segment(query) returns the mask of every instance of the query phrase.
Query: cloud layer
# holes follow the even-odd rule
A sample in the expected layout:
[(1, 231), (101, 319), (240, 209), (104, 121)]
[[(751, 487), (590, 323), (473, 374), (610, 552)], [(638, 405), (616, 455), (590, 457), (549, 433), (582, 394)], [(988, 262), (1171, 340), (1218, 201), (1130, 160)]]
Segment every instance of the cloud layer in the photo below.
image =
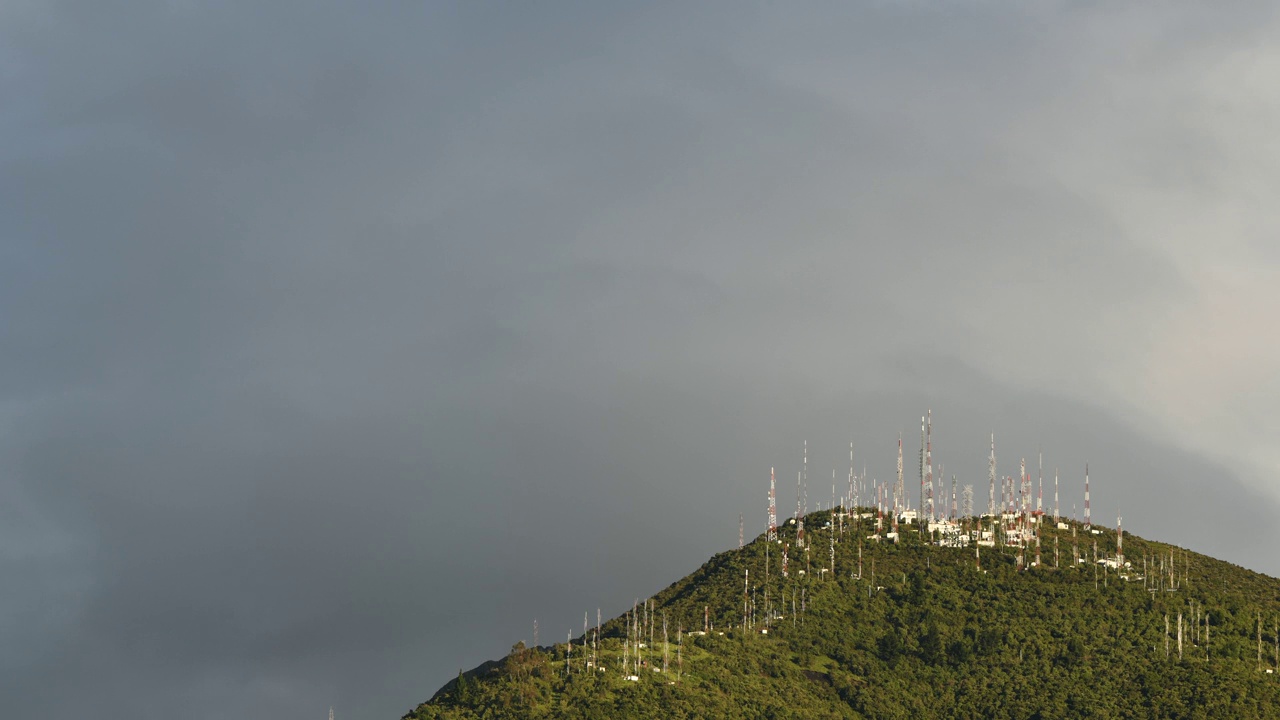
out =
[(549, 642), (600, 606), (610, 616), (736, 542), (737, 513), (761, 531), (769, 466), (779, 467), (781, 509), (789, 512), (802, 441), (810, 441), (810, 499), (826, 499), (826, 474), (846, 475), (848, 441), (873, 476), (890, 477), (899, 432), (911, 452), (920, 413), (934, 408), (939, 461), (985, 498), (987, 436), (994, 429), (1003, 470), (1040, 450), (1063, 477), (1064, 512), (1079, 501), (1084, 462), (1093, 469), (1095, 518), (1275, 574), (1274, 532), (1279, 345), (1266, 329), (1280, 301), (1276, 210), (1278, 21), (1265, 4), (1213, 13), (1194, 7), (872, 5), (607, 9), (595, 4), (342, 8), (336, 4), (64, 3), (9, 3), (0, 15), (0, 333), (0, 572), (0, 693), (12, 718), (44, 718), (92, 709), (103, 718), (277, 718), (398, 716), (456, 673), (530, 638), (535, 617)]

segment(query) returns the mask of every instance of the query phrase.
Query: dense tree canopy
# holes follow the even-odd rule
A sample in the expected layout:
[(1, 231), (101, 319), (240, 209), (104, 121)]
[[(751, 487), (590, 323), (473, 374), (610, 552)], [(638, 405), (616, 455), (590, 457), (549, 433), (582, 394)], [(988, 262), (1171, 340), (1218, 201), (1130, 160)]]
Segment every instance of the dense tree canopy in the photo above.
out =
[[(1115, 558), (1116, 534), (1107, 528), (1096, 534), (1070, 522), (1064, 530), (1041, 524), (1039, 565), (1033, 547), (957, 548), (931, 545), (905, 526), (899, 543), (869, 540), (868, 520), (831, 523), (827, 512), (807, 516), (808, 548), (797, 550), (794, 526), (781, 529), (777, 544), (758, 538), (740, 550), (720, 554), (652, 598), (651, 627), (636, 633), (630, 613), (605, 623), (593, 651), (594, 632), (567, 645), (533, 648), (517, 644), (506, 658), (461, 674), (405, 718), (625, 717), (1054, 718), (1259, 718), (1280, 716), (1280, 673), (1268, 673), (1280, 660), (1275, 628), (1280, 614), (1280, 581), (1211, 558), (1128, 535), (1123, 540), (1127, 570), (1094, 561)], [(783, 577), (778, 554), (787, 547), (790, 571)], [(662, 641), (662, 617), (666, 617), (669, 641)], [(743, 592), (747, 569), (753, 587)], [(834, 535), (834, 573), (829, 569)], [(644, 609), (633, 619), (644, 626)]]

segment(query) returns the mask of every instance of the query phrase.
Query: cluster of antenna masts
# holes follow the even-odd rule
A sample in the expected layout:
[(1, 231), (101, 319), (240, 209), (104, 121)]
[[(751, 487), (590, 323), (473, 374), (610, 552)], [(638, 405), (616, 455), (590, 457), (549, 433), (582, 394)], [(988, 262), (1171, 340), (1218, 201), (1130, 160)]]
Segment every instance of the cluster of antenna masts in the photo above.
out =
[[(998, 474), (994, 432), (991, 436), (988, 475), (989, 489), (986, 513), (975, 512), (973, 484), (958, 485), (954, 472), (947, 489), (943, 464), (937, 464), (936, 481), (931, 410), (921, 417), (917, 506), (913, 508), (904, 473), (902, 436), (898, 438), (896, 476), (891, 485), (867, 477), (865, 465), (859, 475), (854, 462), (854, 445), (851, 441), (847, 493), (837, 498), (835, 469), (832, 473), (831, 511), (839, 510), (841, 526), (851, 510), (873, 506), (876, 528), (875, 540), (898, 541), (900, 523), (908, 523), (926, 532), (938, 544), (946, 546), (975, 546), (975, 556), (980, 557), (979, 547), (1017, 545), (1021, 550), (1017, 558), (1020, 568), (1040, 564), (1041, 526), (1050, 519), (1044, 503), (1044, 474), (1043, 453), (1038, 453), (1035, 485), (1024, 458), (1020, 459), (1017, 476)], [(797, 480), (794, 548), (808, 550), (804, 524), (808, 509), (808, 448), (805, 440)], [(766, 540), (778, 543), (776, 468), (770, 468)], [(1083, 476), (1084, 498), (1083, 531), (1097, 535), (1092, 526), (1089, 466), (1085, 463)], [(1059, 471), (1053, 470), (1052, 524), (1059, 530), (1069, 529), (1060, 512)], [(1103, 561), (1116, 568), (1125, 568), (1122, 531), (1118, 536), (1116, 557)], [(1073, 563), (1082, 562), (1073, 526)], [(785, 542), (782, 549), (784, 573), (791, 546)], [(740, 515), (739, 548), (743, 542), (743, 522)], [(1054, 565), (1060, 563), (1055, 534)], [(1034, 559), (1027, 555), (1034, 549)]]
[[(748, 634), (768, 634), (789, 607), (791, 627), (804, 623), (811, 600), (807, 591), (814, 578), (812, 550), (826, 534), (826, 564), (817, 573), (836, 578), (836, 543), (857, 536), (856, 565), (847, 576), (864, 581), (863, 543), (899, 543), (901, 526), (913, 527), (926, 542), (943, 547), (974, 547), (974, 567), (981, 572), (981, 548), (988, 547), (1013, 551), (1019, 571), (1042, 565), (1041, 542), (1044, 526), (1053, 528), (1053, 568), (1063, 567), (1057, 542), (1070, 530), (1072, 551), (1069, 568), (1092, 567), (1095, 588), (1106, 585), (1112, 571), (1126, 582), (1140, 581), (1152, 593), (1177, 592), (1190, 582), (1189, 560), (1185, 552), (1141, 556), (1141, 576), (1124, 554), (1123, 517), (1117, 518), (1113, 556), (1099, 555), (1098, 540), (1103, 531), (1092, 526), (1089, 465), (1083, 469), (1084, 519), (1078, 522), (1074, 504), (1069, 525), (1060, 512), (1059, 471), (1054, 469), (1052, 508), (1045, 508), (1043, 453), (1038, 453), (1034, 485), (1025, 457), (1019, 459), (1017, 476), (998, 474), (994, 432), (990, 436), (987, 512), (976, 511), (973, 484), (959, 486), (953, 473), (948, 490), (944, 481), (935, 481), (931, 410), (921, 418), (917, 504), (914, 508), (904, 475), (903, 440), (899, 434), (895, 477), (891, 484), (869, 478), (865, 466), (858, 472), (855, 467), (854, 442), (850, 442), (846, 492), (840, 497), (833, 469), (830, 506), (816, 508), (831, 512), (825, 527), (806, 533), (808, 511), (808, 443), (804, 440), (797, 478), (796, 515), (785, 523), (795, 528), (781, 533), (778, 520), (776, 468), (770, 468), (763, 567), (744, 567), (741, 621), (729, 606), (728, 623)], [(615, 659), (625, 679), (636, 681), (644, 669), (663, 674), (672, 671), (667, 610), (661, 612), (661, 652), (654, 641), (660, 619), (655, 598), (636, 600), (622, 618), (621, 651)], [(1183, 658), (1184, 638), (1209, 657), (1210, 613), (1193, 599), (1176, 614), (1176, 623), (1165, 615), (1165, 656)], [(593, 629), (585, 612), (579, 644), (570, 629), (564, 649), (564, 674), (605, 672), (600, 660), (601, 612), (598, 608)], [(681, 679), (684, 635), (704, 636), (716, 630), (711, 606), (703, 606), (703, 630), (690, 633), (676, 626), (675, 683)], [(868, 596), (877, 590), (874, 554), (869, 559)], [(1258, 665), (1263, 665), (1262, 616), (1258, 616)], [(745, 518), (740, 513), (738, 547), (745, 547)], [(1276, 622), (1276, 667), (1280, 670), (1280, 624)], [(1079, 534), (1092, 541), (1082, 552)], [(537, 647), (538, 625), (534, 621), (534, 643)], [(942, 464), (935, 476), (945, 478)]]

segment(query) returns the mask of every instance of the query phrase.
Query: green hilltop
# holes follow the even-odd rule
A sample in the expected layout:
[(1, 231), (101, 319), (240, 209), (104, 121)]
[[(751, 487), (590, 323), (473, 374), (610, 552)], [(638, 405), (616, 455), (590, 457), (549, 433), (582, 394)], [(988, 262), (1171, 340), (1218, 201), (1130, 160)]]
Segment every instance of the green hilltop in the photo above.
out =
[[(1038, 525), (1039, 563), (1035, 535), (997, 534), (995, 547), (940, 547), (941, 533), (921, 533), (914, 522), (904, 524), (895, 543), (874, 532), (875, 517), (840, 516), (824, 511), (806, 515), (807, 549), (797, 550), (794, 520), (779, 529), (774, 543), (762, 535), (740, 549), (718, 554), (650, 599), (652, 606), (608, 621), (572, 642), (531, 649), (518, 642), (507, 657), (461, 674), (404, 717), (408, 720), (435, 718), (664, 718), (697, 717), (796, 718), (1280, 718), (1280, 647), (1276, 633), (1280, 610), (1280, 581), (1204, 555), (1125, 534), (1122, 559), (1116, 557), (1116, 530), (1040, 518)], [(969, 540), (990, 520), (970, 520), (959, 524)], [(781, 574), (781, 551), (788, 548), (788, 575)]]

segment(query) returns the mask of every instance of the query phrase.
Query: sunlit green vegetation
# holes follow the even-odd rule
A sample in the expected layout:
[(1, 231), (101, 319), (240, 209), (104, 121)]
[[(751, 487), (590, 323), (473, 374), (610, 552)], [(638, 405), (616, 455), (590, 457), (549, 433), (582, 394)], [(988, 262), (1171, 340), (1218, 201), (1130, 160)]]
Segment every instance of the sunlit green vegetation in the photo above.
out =
[[(760, 537), (740, 550), (722, 553), (655, 596), (655, 647), (647, 647), (638, 681), (628, 681), (622, 668), (626, 623), (619, 617), (603, 625), (598, 669), (586, 669), (581, 637), (575, 640), (568, 669), (565, 644), (533, 649), (518, 644), (506, 658), (460, 675), (405, 718), (670, 718), (675, 717), (958, 718), (1280, 718), (1280, 672), (1269, 674), (1278, 659), (1274, 622), (1280, 617), (1280, 581), (1221, 561), (1129, 535), (1123, 541), (1130, 569), (1123, 573), (1092, 563), (1094, 539), (1101, 558), (1114, 555), (1116, 533), (1087, 534), (1075, 525), (1082, 564), (1072, 564), (1073, 530), (1043, 530), (1040, 566), (1019, 570), (1015, 548), (982, 548), (980, 570), (973, 548), (943, 548), (925, 544), (914, 530), (903, 529), (900, 544), (867, 541), (868, 530), (837, 532), (835, 573), (819, 571), (830, 563), (829, 513), (808, 516), (810, 555), (795, 551), (792, 528), (783, 530), (783, 540), (791, 544), (789, 578), (780, 576), (779, 546)], [(748, 568), (754, 589), (755, 628), (743, 631), (743, 575)], [(661, 619), (665, 612), (669, 630), (669, 671), (662, 674)], [(1156, 587), (1154, 570), (1143, 579), (1143, 558), (1163, 558), (1165, 571)], [(1177, 614), (1183, 614), (1182, 657), (1177, 657)], [(689, 635), (704, 628), (704, 608), (716, 628), (705, 635)], [(792, 598), (804, 598), (805, 612), (792, 615)], [(765, 591), (776, 617), (766, 625)], [(677, 664), (676, 628), (684, 630)], [(859, 545), (862, 550), (862, 579), (857, 578)], [(1263, 623), (1259, 665), (1258, 617)], [(1061, 567), (1054, 567), (1056, 536)]]

